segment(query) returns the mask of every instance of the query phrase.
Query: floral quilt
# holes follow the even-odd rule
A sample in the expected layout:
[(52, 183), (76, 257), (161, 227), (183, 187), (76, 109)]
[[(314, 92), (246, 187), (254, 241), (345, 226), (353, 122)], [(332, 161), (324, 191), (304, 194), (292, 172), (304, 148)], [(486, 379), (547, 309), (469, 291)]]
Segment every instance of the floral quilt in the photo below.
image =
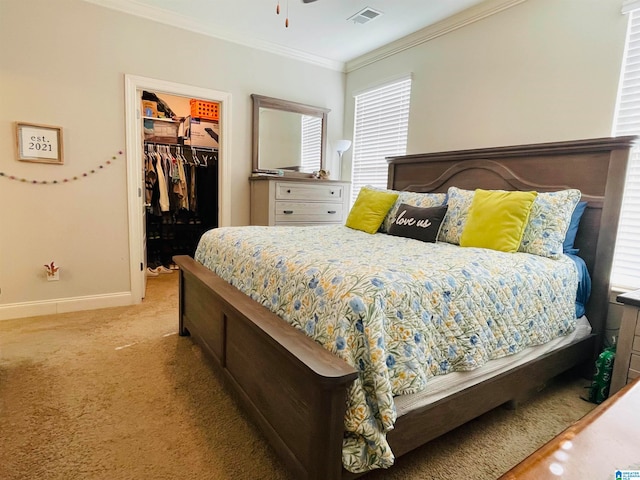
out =
[(386, 433), (393, 429), (396, 416), (393, 396), (423, 391), (431, 377), (454, 371), (472, 370), (493, 359), (509, 355), (569, 333), (575, 328), (575, 302), (578, 276), (574, 262), (565, 256), (551, 259), (524, 253), (507, 253), (477, 248), (465, 248), (445, 243), (428, 243), (379, 233), (372, 235), (339, 225), (298, 227), (228, 227), (211, 230), (203, 235), (196, 252), (196, 260), (355, 367), (360, 373), (349, 392), (343, 446), (343, 465), (350, 471), (359, 472), (392, 466), (395, 458), (386, 440)]

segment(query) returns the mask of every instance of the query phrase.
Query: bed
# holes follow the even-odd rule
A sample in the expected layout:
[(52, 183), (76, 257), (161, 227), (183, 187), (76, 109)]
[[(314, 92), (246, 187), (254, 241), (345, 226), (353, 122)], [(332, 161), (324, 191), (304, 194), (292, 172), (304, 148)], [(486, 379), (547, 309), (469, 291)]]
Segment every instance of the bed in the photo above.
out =
[[(429, 401), (406, 401), (411, 395), (395, 396), (398, 406), (393, 428), (385, 432), (385, 439), (393, 456), (397, 457), (504, 403), (517, 400), (549, 379), (571, 368), (588, 368), (602, 345), (602, 334), (608, 306), (608, 284), (629, 150), (635, 138), (621, 137), (403, 156), (389, 159), (389, 189), (427, 193), (448, 192), (450, 188), (550, 192), (572, 188), (582, 191), (582, 200), (588, 203), (574, 244), (591, 275), (591, 294), (585, 309), (591, 332), (550, 350), (458, 388), (452, 393), (445, 388)], [(234, 393), (296, 478), (315, 479), (354, 478), (362, 474), (349, 472), (343, 466), (343, 439), (345, 435), (345, 415), (351, 400), (349, 393), (359, 381), (360, 370), (319, 344), (300, 328), (295, 328), (263, 305), (259, 298), (252, 298), (191, 257), (179, 256), (174, 258), (180, 269), (180, 304), (179, 333), (193, 338), (220, 368)]]

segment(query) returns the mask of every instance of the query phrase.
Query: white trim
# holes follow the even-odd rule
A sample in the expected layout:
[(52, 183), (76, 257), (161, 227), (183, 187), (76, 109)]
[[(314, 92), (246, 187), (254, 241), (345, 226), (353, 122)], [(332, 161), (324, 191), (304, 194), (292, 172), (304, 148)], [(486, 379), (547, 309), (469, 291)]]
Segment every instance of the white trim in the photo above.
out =
[(201, 99), (220, 103), (220, 129), (218, 166), (219, 164), (218, 226), (227, 226), (231, 224), (231, 176), (230, 171), (231, 145), (231, 94), (225, 92), (133, 75), (125, 74), (125, 109), (128, 206), (129, 224), (129, 240), (131, 295), (133, 303), (140, 303), (144, 295), (145, 272), (141, 271), (140, 264), (144, 263), (143, 230), (141, 215), (144, 199), (144, 192), (138, 193), (142, 185), (142, 167), (143, 146), (140, 117), (139, 116), (140, 98), (138, 91), (144, 90)]
[(617, 302), (617, 296), (626, 293), (633, 291), (633, 289), (625, 288), (616, 286), (612, 286), (610, 287), (609, 296), (609, 303), (612, 304), (622, 305), (622, 303)]
[(616, 102), (615, 106), (611, 132), (611, 136), (616, 136), (616, 131), (622, 98), (621, 94), (624, 83), (624, 76), (626, 63), (625, 59), (627, 59), (631, 34), (631, 14), (627, 18), (627, 23), (624, 49), (623, 54), (623, 61), (621, 62), (620, 69), (618, 76), (619, 80), (617, 89)]
[[(637, 255), (637, 244), (639, 239), (640, 225), (640, 210), (638, 206), (640, 202), (640, 148), (634, 146), (631, 150), (626, 175), (624, 193), (620, 213), (620, 219), (612, 266), (611, 279), (611, 284), (617, 287), (626, 288), (638, 288), (640, 284), (640, 262)], [(640, 42), (638, 38), (640, 31), (640, 10), (635, 10), (628, 15), (629, 21), (616, 104), (616, 111), (614, 117), (613, 136), (628, 135), (635, 135), (640, 133), (640, 109), (637, 98), (640, 91), (638, 84), (640, 80), (638, 55), (640, 51)]]
[(525, 0), (488, 0), (459, 13), (388, 44), (350, 61), (346, 62), (345, 72), (348, 73), (426, 42), (483, 19), (524, 2)]
[(379, 88), (382, 88), (389, 85), (406, 80), (413, 80), (413, 72), (407, 73), (399, 74), (368, 84), (357, 90), (352, 93), (352, 95), (354, 98), (362, 94), (367, 93), (372, 90)]
[(99, 295), (66, 298), (33, 302), (26, 302), (0, 305), (0, 321), (35, 316), (47, 315), (112, 307), (127, 306), (134, 303), (131, 292), (116, 293)]
[(622, 6), (621, 12), (624, 14), (627, 14), (635, 10), (636, 10), (640, 9), (640, 0), (624, 0)]
[(238, 34), (233, 31), (205, 25), (200, 21), (173, 12), (151, 7), (138, 3), (134, 0), (84, 0), (90, 3), (136, 16), (211, 37), (216, 38), (252, 48), (287, 57), (333, 70), (343, 72), (345, 63), (310, 54), (293, 48), (292, 48)]

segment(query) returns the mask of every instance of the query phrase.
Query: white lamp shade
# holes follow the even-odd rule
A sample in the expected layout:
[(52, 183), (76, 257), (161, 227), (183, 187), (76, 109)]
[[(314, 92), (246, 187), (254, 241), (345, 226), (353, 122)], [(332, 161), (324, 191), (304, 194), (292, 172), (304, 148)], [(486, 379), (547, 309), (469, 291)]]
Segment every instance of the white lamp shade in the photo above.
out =
[(341, 140), (337, 140), (335, 143), (335, 148), (338, 153), (341, 154), (348, 150), (350, 148), (351, 144), (351, 140), (343, 139)]

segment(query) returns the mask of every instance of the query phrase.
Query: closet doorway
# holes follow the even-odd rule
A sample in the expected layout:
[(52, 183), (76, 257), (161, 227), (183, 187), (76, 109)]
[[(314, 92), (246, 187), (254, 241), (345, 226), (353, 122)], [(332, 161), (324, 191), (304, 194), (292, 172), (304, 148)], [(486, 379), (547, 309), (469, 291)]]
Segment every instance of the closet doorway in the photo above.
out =
[(146, 225), (144, 144), (143, 113), (141, 107), (141, 99), (144, 91), (219, 103), (218, 159), (218, 178), (217, 225), (221, 226), (230, 225), (230, 179), (229, 168), (230, 148), (230, 135), (228, 126), (231, 125), (231, 97), (229, 93), (131, 75), (125, 75), (126, 152), (127, 156), (127, 177), (129, 228), (130, 278), (132, 303), (140, 303), (144, 297), (146, 286), (146, 240), (145, 229)]

